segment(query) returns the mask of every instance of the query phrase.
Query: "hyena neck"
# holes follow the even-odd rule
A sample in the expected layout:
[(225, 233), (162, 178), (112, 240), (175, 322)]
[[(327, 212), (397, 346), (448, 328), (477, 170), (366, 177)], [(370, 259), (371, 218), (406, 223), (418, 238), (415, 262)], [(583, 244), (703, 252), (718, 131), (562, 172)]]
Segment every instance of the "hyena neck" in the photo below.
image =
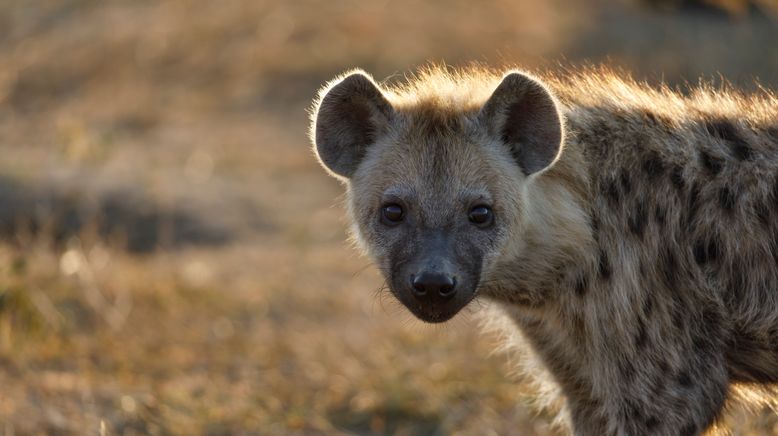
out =
[(533, 177), (525, 187), (522, 245), (516, 247), (515, 252), (507, 253), (501, 264), (499, 276), (493, 281), (495, 285), (489, 294), (502, 302), (538, 309), (557, 299), (560, 292), (575, 291), (583, 271), (596, 268), (596, 245), (591, 220), (588, 172), (581, 151), (576, 143), (569, 142), (558, 161), (546, 171)]

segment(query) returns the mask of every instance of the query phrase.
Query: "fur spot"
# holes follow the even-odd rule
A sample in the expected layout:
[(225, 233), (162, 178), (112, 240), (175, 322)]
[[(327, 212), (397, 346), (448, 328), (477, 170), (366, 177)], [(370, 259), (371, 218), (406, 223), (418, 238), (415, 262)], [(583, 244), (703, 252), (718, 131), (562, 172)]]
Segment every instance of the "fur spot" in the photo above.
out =
[(625, 360), (619, 361), (619, 370), (623, 379), (627, 381), (632, 381), (636, 374), (636, 372), (632, 362)]
[(600, 277), (604, 279), (604, 280), (608, 280), (611, 276), (612, 272), (611, 268), (610, 261), (607, 254), (604, 250), (600, 249), (598, 266)]
[(771, 339), (772, 338), (769, 343), (773, 344), (773, 353), (778, 356), (778, 331), (776, 331), (770, 334)]
[(729, 187), (725, 186), (720, 188), (718, 192), (718, 199), (719, 205), (724, 211), (728, 212), (732, 212), (735, 206), (736, 202), (736, 194)]
[(698, 334), (693, 338), (692, 343), (697, 357), (704, 360), (714, 355), (718, 352), (718, 348), (714, 338), (712, 337), (713, 333), (705, 331)]
[(633, 420), (642, 420), (642, 414), (641, 407), (637, 406), (639, 405), (633, 401), (629, 400), (627, 400), (627, 407), (629, 410), (629, 414)]
[(598, 216), (592, 213), (591, 218), (591, 224), (595, 239), (598, 239), (599, 237), (600, 221)]
[(733, 154), (738, 160), (742, 161), (746, 160), (750, 160), (753, 154), (751, 148), (747, 144), (739, 143), (732, 143), (732, 150)]
[(581, 135), (579, 142), (590, 145), (584, 149), (587, 157), (593, 161), (598, 161), (608, 159), (611, 153), (612, 144), (606, 138), (611, 138), (612, 133), (606, 130), (604, 133), (598, 133), (596, 129), (592, 129), (591, 131)]
[(648, 294), (645, 299), (643, 303), (643, 313), (645, 317), (649, 317), (651, 314), (653, 310), (653, 297), (649, 294)]
[(686, 325), (686, 315), (683, 308), (680, 304), (673, 304), (671, 311), (671, 315), (673, 319), (674, 326), (678, 327), (679, 330), (684, 330)]
[(680, 430), (680, 435), (683, 436), (693, 436), (697, 434), (697, 425), (694, 423), (689, 423)]
[(731, 268), (730, 277), (727, 296), (730, 304), (741, 301), (745, 292), (745, 289), (747, 285), (739, 265), (735, 264)]
[(616, 179), (611, 178), (603, 182), (603, 193), (608, 200), (612, 206), (618, 206), (620, 202), (620, 194)]
[(660, 205), (657, 204), (655, 207), (654, 216), (656, 223), (661, 226), (665, 224), (666, 216), (666, 209)]
[(672, 291), (678, 282), (678, 268), (676, 256), (670, 248), (666, 248), (661, 256), (662, 263), (661, 274), (662, 281), (666, 288)]
[(762, 203), (757, 203), (754, 207), (754, 212), (757, 218), (761, 224), (765, 227), (770, 227), (770, 209), (766, 204)]
[(677, 381), (679, 385), (680, 386), (684, 388), (690, 388), (692, 385), (692, 381), (690, 375), (687, 371), (680, 371), (676, 378)]
[(695, 244), (693, 249), (695, 260), (699, 265), (703, 265), (711, 261), (715, 261), (718, 256), (718, 242), (713, 238), (711, 238), (706, 241), (702, 240), (698, 240)]
[(733, 156), (740, 161), (750, 159), (752, 155), (752, 150), (749, 144), (741, 135), (737, 127), (731, 120), (723, 119), (719, 119), (706, 122), (705, 127), (710, 135), (721, 139), (729, 143)]
[(686, 210), (686, 225), (691, 227), (694, 222), (697, 213), (699, 208), (699, 200), (700, 192), (699, 185), (694, 184), (689, 191)]
[(665, 169), (665, 165), (658, 153), (652, 151), (647, 154), (646, 158), (643, 163), (642, 167), (644, 171), (648, 177), (649, 181), (654, 181), (664, 173)]
[(626, 171), (623, 171), (620, 176), (620, 180), (621, 186), (623, 193), (624, 196), (628, 196), (630, 193), (632, 189), (632, 184), (630, 179)]
[(774, 235), (770, 241), (769, 247), (770, 255), (771, 255), (776, 266), (778, 266), (778, 238)]
[(722, 327), (722, 315), (718, 312), (714, 310), (710, 309), (704, 310), (702, 315), (704, 324), (707, 332), (717, 338), (724, 334)]
[(645, 424), (646, 430), (650, 430), (649, 431), (654, 429), (659, 425), (659, 421), (657, 417), (653, 416), (649, 416), (645, 421)]
[(647, 219), (647, 213), (646, 209), (645, 202), (639, 200), (631, 212), (628, 221), (629, 230), (639, 238), (642, 238), (645, 230)]
[(648, 342), (648, 334), (646, 328), (645, 322), (641, 319), (638, 324), (638, 328), (637, 332), (635, 336), (635, 345), (637, 349), (641, 349), (645, 348)]
[(586, 275), (581, 274), (576, 281), (574, 288), (576, 294), (580, 297), (584, 296), (588, 290), (588, 283)]
[(723, 159), (713, 156), (705, 151), (700, 151), (700, 159), (703, 166), (708, 173), (713, 176), (718, 175), (722, 169), (723, 165)]
[(575, 331), (582, 335), (586, 335), (586, 325), (583, 318), (577, 314), (571, 314), (571, 324), (574, 330)]
[(772, 199), (774, 203), (778, 206), (778, 177), (775, 177), (773, 182), (772, 191)]
[(685, 187), (685, 181), (683, 177), (683, 167), (677, 165), (672, 168), (670, 174), (670, 178), (673, 185), (680, 193)]

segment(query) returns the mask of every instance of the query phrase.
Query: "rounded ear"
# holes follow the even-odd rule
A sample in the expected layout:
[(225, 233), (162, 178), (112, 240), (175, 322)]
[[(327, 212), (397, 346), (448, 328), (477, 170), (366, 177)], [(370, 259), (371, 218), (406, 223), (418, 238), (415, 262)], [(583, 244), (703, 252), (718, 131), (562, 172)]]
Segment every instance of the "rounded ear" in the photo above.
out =
[(349, 74), (340, 80), (335, 81), (320, 91), (320, 99), (313, 112), (311, 132), (315, 150), (323, 166), (336, 176), (350, 178), (365, 155), (369, 146), (374, 143), (378, 136), (386, 127), (393, 116), (394, 110), (381, 91), (369, 76), (360, 71)]
[(562, 119), (554, 98), (548, 89), (536, 80), (518, 72), (511, 72), (505, 76), (481, 110), (479, 116), (489, 135), (505, 143), (510, 149), (518, 164), (527, 176), (548, 167), (555, 161), (560, 153), (564, 133)]

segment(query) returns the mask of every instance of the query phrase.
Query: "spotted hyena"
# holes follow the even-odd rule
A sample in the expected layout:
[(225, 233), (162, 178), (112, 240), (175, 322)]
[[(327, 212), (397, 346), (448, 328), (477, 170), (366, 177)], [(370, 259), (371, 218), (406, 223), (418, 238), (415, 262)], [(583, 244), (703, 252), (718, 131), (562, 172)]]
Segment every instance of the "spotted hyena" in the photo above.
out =
[(655, 89), (601, 70), (541, 78), (515, 70), (503, 75), (481, 70), (448, 71), (431, 67), (400, 85), (379, 85), (362, 71), (353, 71), (326, 85), (315, 105), (311, 130), (315, 151), (326, 170), (346, 184), (354, 237), (379, 266), (396, 298), (421, 320), (434, 323), (448, 320), (476, 297), (494, 300), (508, 314), (516, 334), (524, 338), (564, 399), (563, 412), (576, 435), (697, 434), (713, 425), (728, 398), (742, 386), (759, 386), (762, 399), (774, 399), (778, 380), (778, 97), (766, 91), (750, 96), (732, 90), (701, 87), (684, 96), (665, 88)]

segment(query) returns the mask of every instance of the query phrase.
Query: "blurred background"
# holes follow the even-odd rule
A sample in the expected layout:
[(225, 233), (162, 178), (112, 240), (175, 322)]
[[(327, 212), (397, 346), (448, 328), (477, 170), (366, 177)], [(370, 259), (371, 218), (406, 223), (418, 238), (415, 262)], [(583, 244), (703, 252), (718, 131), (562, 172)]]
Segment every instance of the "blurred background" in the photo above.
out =
[[(425, 62), (507, 64), (546, 69), (607, 62), (647, 81), (683, 87), (702, 78), (718, 83), (725, 79), (744, 89), (778, 86), (778, 6), (774, 0), (564, 0), (302, 1), (2, 0), (0, 4), (0, 435), (29, 434), (553, 434), (550, 417), (533, 409), (531, 390), (514, 374), (509, 355), (493, 351), (501, 342), (494, 334), (482, 333), (472, 311), (443, 326), (432, 327), (416, 321), (387, 294), (375, 269), (346, 242), (342, 188), (321, 170), (309, 150), (307, 109), (319, 86), (347, 68), (362, 67), (379, 79), (397, 80)], [(778, 434), (778, 418), (765, 410), (751, 416), (735, 410), (727, 419), (739, 434)]]

